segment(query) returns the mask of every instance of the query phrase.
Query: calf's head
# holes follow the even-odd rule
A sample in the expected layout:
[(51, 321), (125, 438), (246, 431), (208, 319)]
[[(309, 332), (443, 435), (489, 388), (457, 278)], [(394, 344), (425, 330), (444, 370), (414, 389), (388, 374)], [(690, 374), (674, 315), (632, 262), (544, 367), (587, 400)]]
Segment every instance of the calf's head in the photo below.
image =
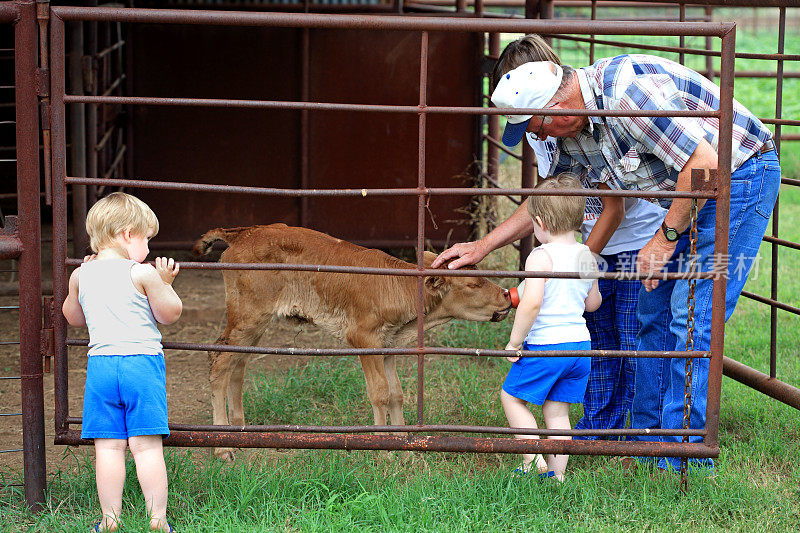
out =
[[(511, 301), (507, 290), (483, 277), (471, 276), (464, 277), (438, 276), (425, 278), (426, 293), (430, 297), (441, 298), (437, 307), (437, 313), (451, 318), (476, 321), (501, 321), (507, 316), (511, 308)], [(428, 269), (436, 255), (425, 251), (424, 263)], [(475, 267), (469, 266), (459, 270), (475, 270)]]

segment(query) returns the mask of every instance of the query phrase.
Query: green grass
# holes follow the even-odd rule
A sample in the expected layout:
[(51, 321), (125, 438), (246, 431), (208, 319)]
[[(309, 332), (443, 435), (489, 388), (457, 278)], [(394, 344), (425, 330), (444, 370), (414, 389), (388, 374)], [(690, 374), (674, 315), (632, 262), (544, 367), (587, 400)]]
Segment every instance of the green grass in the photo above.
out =
[[(723, 384), (720, 425), (721, 449), (714, 478), (691, 477), (689, 494), (681, 496), (673, 479), (651, 478), (644, 472), (628, 478), (614, 468), (601, 472), (608, 459), (582, 456), (572, 457), (567, 482), (561, 486), (514, 480), (508, 475), (518, 457), (492, 454), (384, 454), (368, 452), (307, 451), (286, 452), (256, 451), (242, 455), (234, 466), (209, 460), (205, 451), (168, 450), (167, 457), (171, 487), (169, 518), (183, 532), (318, 531), (613, 531), (624, 530), (797, 531), (800, 527), (800, 418), (798, 412), (725, 377)], [(348, 359), (316, 359), (307, 366), (249, 375), (245, 396), (246, 416), (251, 423), (366, 424), (372, 419), (358, 360)], [(48, 479), (47, 507), (43, 513), (31, 514), (25, 507), (18, 473), (0, 473), (0, 531), (83, 532), (99, 513), (92, 464), (83, 449), (67, 449), (58, 471)], [(497, 394), (509, 365), (504, 360), (467, 357), (428, 358), (425, 369), (426, 422), (499, 426), (506, 424)], [(763, 372), (769, 369), (769, 311), (764, 305), (742, 298), (726, 330), (726, 354)], [(433, 342), (446, 346), (504, 347), (512, 320), (498, 324), (454, 323), (438, 329)], [(800, 384), (800, 317), (779, 311), (778, 378), (795, 385)], [(779, 298), (800, 307), (800, 253), (783, 248), (779, 252)], [(129, 460), (122, 532), (145, 531), (144, 503)], [(785, 187), (781, 193), (781, 237), (800, 242), (800, 190)], [(757, 113), (769, 114), (772, 98), (762, 79), (751, 86), (737, 79), (736, 96)], [(408, 422), (415, 419), (416, 375), (414, 359), (406, 358), (400, 363)], [(767, 296), (770, 290), (771, 246), (765, 242), (758, 267), (746, 289)], [(797, 87), (785, 93), (784, 116), (800, 116)], [(795, 33), (787, 37), (787, 50), (798, 49), (800, 40)], [(740, 34), (736, 40), (741, 48), (748, 37)], [(571, 415), (574, 422), (581, 411), (577, 406)]]

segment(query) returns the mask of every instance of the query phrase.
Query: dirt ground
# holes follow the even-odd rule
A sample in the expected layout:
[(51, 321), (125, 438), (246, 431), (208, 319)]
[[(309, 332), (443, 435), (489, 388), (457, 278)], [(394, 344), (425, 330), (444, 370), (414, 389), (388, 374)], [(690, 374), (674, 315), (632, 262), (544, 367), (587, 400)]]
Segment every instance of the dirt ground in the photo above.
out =
[[(184, 304), (183, 316), (175, 325), (161, 327), (163, 340), (204, 343), (214, 342), (224, 326), (225, 313), (222, 275), (220, 271), (182, 270), (174, 285)], [(211, 424), (210, 394), (208, 387), (208, 365), (206, 352), (166, 350), (168, 404), (171, 423), (188, 423)], [(299, 328), (285, 322), (276, 322), (271, 332), (262, 339), (262, 344), (281, 347), (342, 347), (341, 343), (312, 327)], [(19, 354), (17, 345), (3, 345), (2, 342), (18, 340), (19, 319), (17, 310), (0, 310), (0, 377), (19, 376)], [(54, 381), (51, 373), (44, 376), (45, 434), (46, 455), (48, 472), (64, 466), (63, 458), (68, 447), (54, 445)], [(86, 347), (69, 348), (69, 416), (81, 416), (83, 390), (86, 372)], [(22, 447), (21, 416), (0, 416), (0, 450), (14, 450)], [(0, 379), (0, 413), (19, 413), (21, 409), (20, 383), (19, 379)], [(266, 355), (252, 358), (250, 369), (285, 367), (302, 363), (309, 358)], [(22, 452), (6, 452), (0, 454), (0, 474), (22, 470)], [(70, 328), (68, 337), (85, 339), (88, 335), (85, 329)], [(1, 296), (0, 306), (12, 306), (18, 303), (16, 296)]]

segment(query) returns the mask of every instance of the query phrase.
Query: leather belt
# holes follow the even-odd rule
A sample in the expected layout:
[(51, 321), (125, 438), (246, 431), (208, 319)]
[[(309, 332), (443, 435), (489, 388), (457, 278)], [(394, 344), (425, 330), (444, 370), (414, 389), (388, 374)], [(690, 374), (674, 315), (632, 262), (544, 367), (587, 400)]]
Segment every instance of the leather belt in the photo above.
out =
[(773, 141), (774, 140), (770, 139), (769, 140), (765, 142), (757, 152), (757, 154), (764, 154), (775, 150), (775, 146)]

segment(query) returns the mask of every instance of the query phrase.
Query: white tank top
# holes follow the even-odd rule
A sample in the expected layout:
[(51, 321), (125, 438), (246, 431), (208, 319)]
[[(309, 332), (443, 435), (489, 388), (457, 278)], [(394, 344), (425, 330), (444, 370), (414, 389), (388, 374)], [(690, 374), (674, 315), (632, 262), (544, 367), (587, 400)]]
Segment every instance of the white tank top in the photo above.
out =
[[(545, 283), (542, 305), (535, 321), (524, 342), (530, 344), (550, 344), (585, 341), (590, 340), (590, 335), (583, 317), (585, 310), (585, 301), (595, 279), (570, 279), (548, 278)], [(595, 263), (591, 253), (587, 246), (576, 242), (575, 244), (550, 243), (541, 245), (534, 250), (544, 250), (552, 260), (553, 272), (573, 272), (592, 273)]]
[(136, 262), (128, 259), (101, 259), (82, 264), (79, 270), (79, 292), (78, 299), (85, 317), (89, 334), (89, 356), (100, 355), (113, 355), (158, 354), (162, 353), (161, 334), (156, 325), (156, 321), (149, 304), (147, 297), (136, 289), (131, 278), (131, 269)]

